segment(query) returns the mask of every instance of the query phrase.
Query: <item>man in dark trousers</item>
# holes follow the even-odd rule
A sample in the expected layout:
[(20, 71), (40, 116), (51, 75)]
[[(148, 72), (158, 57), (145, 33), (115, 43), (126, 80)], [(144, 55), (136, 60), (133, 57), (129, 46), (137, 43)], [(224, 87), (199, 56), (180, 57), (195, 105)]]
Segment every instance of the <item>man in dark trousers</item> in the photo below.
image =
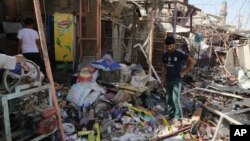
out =
[(46, 74), (44, 63), (42, 59), (42, 53), (41, 49), (39, 36), (37, 31), (33, 29), (34, 25), (34, 21), (33, 18), (26, 18), (24, 21), (24, 25), (26, 26), (22, 29), (18, 31), (18, 33), (17, 37), (19, 41), (18, 42), (18, 53), (22, 53), (24, 57), (36, 63), (40, 68), (43, 73)]
[[(196, 60), (183, 52), (177, 49), (176, 50), (175, 40), (176, 39), (171, 36), (165, 38), (165, 48), (166, 50), (163, 54), (163, 81), (166, 81), (165, 85), (166, 91), (166, 99), (168, 106), (168, 115), (170, 119), (173, 119), (173, 123), (176, 127), (180, 127), (182, 125), (181, 122), (182, 114), (180, 102), (181, 91), (182, 79), (186, 73), (190, 71), (196, 63)], [(183, 62), (186, 62), (186, 66), (183, 70), (182, 67)]]

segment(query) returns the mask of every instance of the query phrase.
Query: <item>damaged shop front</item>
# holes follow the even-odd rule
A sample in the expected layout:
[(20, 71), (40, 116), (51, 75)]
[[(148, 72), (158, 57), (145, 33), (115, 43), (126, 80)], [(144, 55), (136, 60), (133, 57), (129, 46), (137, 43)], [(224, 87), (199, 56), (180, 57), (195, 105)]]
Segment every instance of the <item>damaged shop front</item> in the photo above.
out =
[[(14, 67), (8, 68), (10, 61), (0, 61), (0, 74), (3, 79), (0, 94), (1, 99), (0, 120), (4, 122), (0, 126), (0, 140), (55, 140), (78, 141), (149, 141), (171, 140), (175, 141), (194, 140), (230, 140), (230, 125), (250, 125), (250, 105), (249, 101), (250, 87), (250, 66), (249, 62), (250, 50), (249, 44), (242, 34), (230, 30), (223, 24), (223, 18), (205, 14), (199, 9), (190, 4), (185, 0), (174, 1), (154, 0), (149, 1), (139, 0), (86, 0), (61, 2), (57, 0), (52, 4), (45, 0), (44, 3), (34, 0), (34, 9), (27, 9), (19, 16), (24, 16), (26, 12), (34, 11), (42, 45), (47, 75), (43, 75), (38, 66), (29, 60), (16, 61)], [(164, 51), (164, 38), (170, 35), (175, 36), (177, 48), (196, 59), (197, 63), (193, 69), (183, 79), (183, 85), (181, 89), (181, 104), (182, 126), (176, 127), (167, 112), (168, 108), (165, 92), (161, 79), (162, 71), (162, 55)], [(65, 16), (66, 20), (59, 21), (61, 15)], [(58, 31), (52, 34), (52, 26)], [(43, 22), (41, 13), (47, 21)], [(71, 32), (66, 35), (66, 29)], [(3, 49), (4, 54), (10, 55)], [(49, 66), (52, 61), (52, 70)], [(51, 20), (52, 16), (55, 21)]]
[[(123, 62), (115, 57), (122, 57), (113, 52), (113, 56), (103, 54), (102, 59), (95, 61), (83, 62), (81, 71), (77, 75), (76, 81), (68, 93), (63, 96), (67, 99), (63, 101), (67, 108), (61, 108), (64, 115), (63, 120), (73, 116), (77, 121), (67, 123), (78, 133), (68, 133), (68, 138), (73, 140), (85, 138), (91, 138), (93, 133), (100, 135), (102, 140), (229, 140), (229, 129), (231, 124), (241, 125), (242, 124), (249, 124), (249, 118), (248, 113), (249, 109), (248, 98), (249, 91), (247, 87), (242, 89), (238, 73), (244, 65), (235, 64), (230, 68), (235, 68), (235, 71), (230, 71), (227, 64), (229, 59), (233, 57), (234, 62), (242, 59), (241, 54), (237, 54), (238, 50), (235, 54), (230, 54), (229, 50), (234, 49), (241, 45), (231, 43), (235, 42), (234, 33), (228, 33), (227, 30), (217, 25), (201, 25), (193, 23), (193, 31), (200, 34), (187, 34), (191, 36), (187, 36), (182, 32), (190, 32), (179, 28), (176, 30), (178, 42), (178, 47), (182, 47), (199, 61), (199, 65), (195, 67), (194, 71), (184, 78), (184, 83), (182, 96), (181, 100), (183, 112), (183, 126), (179, 128), (174, 127), (172, 121), (168, 119), (166, 111), (167, 107), (163, 91), (160, 85), (159, 77), (154, 73), (159, 72), (157, 68), (157, 54), (153, 55), (153, 63), (151, 71), (154, 77), (147, 74), (147, 61), (131, 65), (119, 63), (119, 66), (116, 62)], [(140, 20), (138, 26), (141, 26), (142, 31), (136, 30), (137, 34), (131, 35), (134, 38), (135, 46), (140, 52), (133, 52), (134, 54), (138, 53), (138, 60), (148, 60), (148, 51), (150, 39), (150, 25), (144, 23)], [(161, 23), (156, 21), (156, 25), (164, 25), (162, 26), (156, 26), (154, 32), (172, 32), (173, 27)], [(90, 89), (86, 93), (72, 101), (71, 95), (79, 96), (76, 93), (82, 90), (74, 90), (86, 87)], [(130, 31), (131, 26), (125, 22), (112, 21), (115, 25)], [(156, 38), (153, 43), (155, 47), (153, 53), (157, 53), (157, 47), (160, 43), (160, 39)], [(102, 90), (98, 90), (88, 83), (98, 83)], [(81, 104), (77, 106), (77, 102), (80, 98), (84, 97)], [(96, 122), (99, 120), (100, 131), (96, 129)], [(206, 33), (211, 31), (215, 33), (206, 37)], [(129, 41), (121, 44), (132, 46)], [(93, 76), (88, 79), (81, 78), (85, 76)], [(68, 111), (68, 107), (74, 107), (72, 111)], [(118, 37), (128, 35), (126, 34), (118, 34)], [(90, 128), (84, 129), (88, 124), (91, 124)], [(105, 17), (104, 19), (109, 21), (113, 19)], [(117, 40), (119, 44), (124, 40)], [(197, 38), (202, 38), (197, 43)], [(96, 74), (98, 69), (99, 76)], [(93, 96), (91, 100), (88, 97)], [(106, 62), (110, 62), (108, 66)], [(117, 3), (110, 3), (115, 5)], [(90, 73), (89, 75), (83, 74)], [(118, 31), (121, 31), (118, 27)]]

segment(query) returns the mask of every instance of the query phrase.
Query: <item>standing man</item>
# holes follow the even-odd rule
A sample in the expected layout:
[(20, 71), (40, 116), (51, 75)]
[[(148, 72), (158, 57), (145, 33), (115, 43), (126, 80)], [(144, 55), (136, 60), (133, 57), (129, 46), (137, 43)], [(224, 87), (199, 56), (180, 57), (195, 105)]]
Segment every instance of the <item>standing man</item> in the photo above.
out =
[[(166, 86), (165, 84), (166, 92), (166, 99), (168, 106), (168, 115), (170, 119), (173, 119), (173, 124), (178, 127), (182, 126), (181, 125), (181, 116), (182, 114), (180, 102), (181, 91), (182, 79), (186, 73), (190, 71), (196, 63), (196, 60), (188, 55), (181, 51), (176, 49), (175, 40), (172, 36), (170, 36), (165, 38), (165, 46), (166, 52), (163, 53), (163, 75), (162, 77), (164, 81), (162, 82), (166, 81)], [(187, 63), (187, 64), (186, 68), (182, 69), (182, 63), (183, 61)]]
[(18, 42), (18, 53), (22, 53), (24, 57), (34, 62), (39, 66), (40, 66), (42, 72), (45, 74), (45, 69), (44, 64), (42, 60), (42, 54), (39, 37), (37, 31), (33, 29), (34, 24), (34, 20), (31, 18), (27, 18), (24, 21), (24, 25), (26, 26), (22, 29), (18, 31), (18, 33), (17, 37), (19, 41)]

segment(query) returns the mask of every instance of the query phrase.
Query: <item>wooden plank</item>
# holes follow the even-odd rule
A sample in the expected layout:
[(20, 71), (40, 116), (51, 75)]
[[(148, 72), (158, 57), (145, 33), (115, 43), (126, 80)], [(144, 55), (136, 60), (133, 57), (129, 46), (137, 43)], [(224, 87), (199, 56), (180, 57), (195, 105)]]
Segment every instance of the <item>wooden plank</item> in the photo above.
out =
[(227, 53), (225, 61), (224, 67), (227, 72), (229, 72), (229, 74), (233, 74), (235, 66), (236, 66), (235, 61), (233, 61), (237, 58), (234, 58), (234, 52), (235, 48), (231, 48)]
[(188, 125), (192, 123), (194, 120), (194, 122), (198, 122), (200, 120), (203, 110), (203, 108), (196, 108), (191, 118), (191, 119), (186, 122), (187, 121), (183, 121), (183, 125)]
[(178, 129), (178, 130), (163, 136), (154, 138), (151, 138), (150, 141), (160, 141), (164, 139), (166, 139), (172, 136), (174, 136), (181, 132), (189, 130), (191, 127), (190, 125), (184, 127), (180, 129)]
[(250, 60), (249, 62), (250, 58), (250, 46), (248, 45), (244, 46), (243, 45), (244, 55), (244, 63), (245, 61), (244, 67), (245, 69), (250, 70)]
[(33, 0), (34, 4), (35, 13), (38, 27), (39, 35), (41, 43), (41, 48), (43, 53), (43, 57), (45, 65), (47, 76), (49, 80), (51, 86), (52, 92), (53, 103), (55, 108), (57, 112), (55, 113), (57, 114), (58, 126), (60, 132), (61, 138), (62, 141), (65, 141), (65, 137), (63, 129), (62, 122), (59, 109), (58, 102), (56, 94), (54, 82), (49, 58), (48, 53), (46, 41), (43, 24), (41, 13), (39, 0)]
[(191, 118), (191, 121), (195, 121), (198, 122), (200, 119), (202, 114), (203, 108), (196, 108)]
[(184, 136), (185, 141), (197, 141), (197, 137), (194, 136), (189, 133), (186, 133)]

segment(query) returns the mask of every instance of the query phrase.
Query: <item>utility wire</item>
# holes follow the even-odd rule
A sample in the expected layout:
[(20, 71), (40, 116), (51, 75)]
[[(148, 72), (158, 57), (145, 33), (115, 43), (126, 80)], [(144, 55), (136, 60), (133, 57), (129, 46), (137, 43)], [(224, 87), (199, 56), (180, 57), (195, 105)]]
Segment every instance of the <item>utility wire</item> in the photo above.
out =
[(228, 8), (229, 8), (235, 4), (238, 0), (236, 0), (232, 1), (232, 2), (229, 6), (229, 2), (228, 4)]
[[(241, 10), (240, 13), (245, 13), (243, 17), (245, 18), (242, 18), (241, 22), (240, 20), (241, 26), (242, 24), (242, 29), (245, 29), (243, 27), (247, 27), (243, 25), (243, 21), (244, 23), (247, 17), (246, 18), (247, 14), (246, 15), (248, 8), (249, 10), (248, 6), (249, 0), (245, 0), (244, 4), (242, 5), (244, 5)], [(240, 16), (240, 15), (239, 14), (239, 16)]]
[(233, 22), (233, 20), (234, 22), (236, 17), (237, 19), (237, 15), (239, 15), (241, 10), (246, 2), (246, 0), (242, 3), (242, 4), (237, 13), (235, 16), (235, 19), (234, 17), (230, 23), (232, 24)]
[[(250, 12), (249, 10), (246, 22), (245, 28), (247, 28), (248, 23), (250, 16)], [(249, 8), (250, 2), (249, 0), (247, 6), (248, 4), (247, 8), (248, 6)]]

